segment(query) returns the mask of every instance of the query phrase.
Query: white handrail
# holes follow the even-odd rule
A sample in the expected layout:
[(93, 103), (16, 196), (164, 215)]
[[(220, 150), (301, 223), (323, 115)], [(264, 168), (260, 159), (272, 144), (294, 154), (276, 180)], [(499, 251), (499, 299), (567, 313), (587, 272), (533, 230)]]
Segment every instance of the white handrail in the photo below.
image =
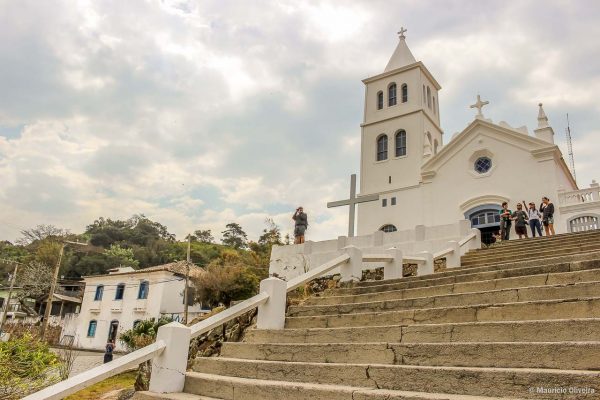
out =
[(266, 292), (262, 292), (221, 312), (191, 326), (191, 338), (194, 338), (218, 326), (222, 325), (232, 319), (235, 318), (264, 303), (268, 300), (269, 296)]
[(446, 249), (445, 249), (433, 254), (433, 258), (434, 260), (448, 255), (454, 252), (454, 249), (452, 248), (448, 248)]
[(394, 256), (390, 254), (365, 254), (367, 255), (363, 255), (363, 261), (366, 262), (389, 262), (394, 260)]
[(288, 292), (311, 280), (316, 278), (320, 276), (342, 264), (347, 262), (350, 258), (349, 254), (344, 254), (325, 263), (320, 266), (310, 270), (304, 274), (290, 280), (287, 284), (287, 290)]
[(474, 233), (470, 233), (472, 234), (464, 238), (460, 241), (459, 242), (459, 246), (462, 247), (467, 243), (472, 240), (476, 238), (478, 236)]
[(426, 258), (422, 257), (412, 256), (405, 256), (407, 257), (403, 257), (403, 261), (413, 262), (418, 263), (423, 263), (427, 262)]
[(101, 365), (84, 372), (25, 397), (21, 400), (50, 400), (61, 399), (82, 389), (134, 367), (160, 354), (166, 348), (166, 344), (161, 340), (133, 352), (123, 356), (109, 363)]

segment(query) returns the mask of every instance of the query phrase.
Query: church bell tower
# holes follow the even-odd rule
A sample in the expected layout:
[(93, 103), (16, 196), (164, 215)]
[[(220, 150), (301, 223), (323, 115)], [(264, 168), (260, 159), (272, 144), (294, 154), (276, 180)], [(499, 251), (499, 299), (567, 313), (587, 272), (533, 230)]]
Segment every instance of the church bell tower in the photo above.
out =
[(399, 33), (399, 42), (383, 73), (363, 80), (365, 87), (365, 112), (362, 125), (361, 144), (361, 179), (360, 189), (361, 195), (375, 194), (419, 184), (421, 177), (421, 165), (436, 153), (442, 145), (442, 131), (440, 127), (439, 99), (438, 94), (441, 88), (433, 76), (421, 61), (417, 61), (406, 44), (406, 29), (402, 28)]
[[(405, 34), (406, 30), (402, 28), (399, 33), (399, 42), (383, 73), (363, 80), (365, 87), (365, 102), (361, 138), (361, 170), (360, 191), (361, 195), (380, 194), (420, 184), (421, 178), (421, 165), (437, 153), (442, 144), (442, 131), (440, 127), (439, 106), (439, 91), (441, 87), (422, 62), (416, 60), (407, 45)], [(375, 203), (360, 207), (376, 207)]]

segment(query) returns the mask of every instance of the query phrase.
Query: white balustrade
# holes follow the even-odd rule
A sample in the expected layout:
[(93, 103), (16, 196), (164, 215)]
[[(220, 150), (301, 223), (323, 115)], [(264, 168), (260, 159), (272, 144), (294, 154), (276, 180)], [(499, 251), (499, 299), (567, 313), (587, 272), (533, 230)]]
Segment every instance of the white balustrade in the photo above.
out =
[(600, 190), (597, 186), (589, 188), (574, 191), (564, 192), (558, 192), (559, 205), (564, 206), (587, 203), (600, 201)]

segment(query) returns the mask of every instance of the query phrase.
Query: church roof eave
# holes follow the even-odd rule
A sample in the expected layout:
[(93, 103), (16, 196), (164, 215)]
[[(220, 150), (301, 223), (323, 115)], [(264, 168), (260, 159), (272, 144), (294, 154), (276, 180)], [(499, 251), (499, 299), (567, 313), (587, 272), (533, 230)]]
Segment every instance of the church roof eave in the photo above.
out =
[[(518, 140), (522, 142), (526, 142), (536, 147), (536, 151), (547, 151), (556, 155), (558, 159), (562, 159), (562, 154), (557, 146), (540, 139), (524, 134), (521, 132), (506, 128), (486, 121), (481, 119), (475, 119), (461, 132), (448, 142), (448, 144), (441, 148), (440, 151), (421, 166), (421, 173), (428, 175), (431, 171), (435, 172), (448, 158), (452, 156), (469, 137), (477, 132), (475, 128), (479, 126), (487, 127), (500, 132), (510, 137)], [(568, 177), (572, 179), (570, 172)]]
[(397, 73), (407, 71), (416, 68), (420, 68), (427, 77), (433, 84), (436, 90), (440, 90), (441, 86), (436, 80), (431, 73), (427, 68), (421, 61), (417, 61), (417, 62), (398, 68), (388, 71), (382, 73), (374, 76), (363, 79), (362, 82), (366, 84), (397, 74)]

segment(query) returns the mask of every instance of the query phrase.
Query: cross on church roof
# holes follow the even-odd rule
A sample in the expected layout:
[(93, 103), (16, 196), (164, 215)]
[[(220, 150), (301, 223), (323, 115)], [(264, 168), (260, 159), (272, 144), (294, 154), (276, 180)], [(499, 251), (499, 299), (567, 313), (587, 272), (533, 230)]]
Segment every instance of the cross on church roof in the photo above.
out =
[(489, 104), (489, 101), (481, 101), (480, 95), (478, 93), (477, 97), (477, 101), (475, 104), (471, 105), (470, 104), (470, 108), (477, 108), (478, 110), (478, 114), (477, 112), (476, 118), (483, 118), (482, 109), (485, 105)]
[(398, 32), (400, 39), (405, 39), (405, 37), (404, 33), (408, 30), (403, 27), (402, 26), (399, 32)]

